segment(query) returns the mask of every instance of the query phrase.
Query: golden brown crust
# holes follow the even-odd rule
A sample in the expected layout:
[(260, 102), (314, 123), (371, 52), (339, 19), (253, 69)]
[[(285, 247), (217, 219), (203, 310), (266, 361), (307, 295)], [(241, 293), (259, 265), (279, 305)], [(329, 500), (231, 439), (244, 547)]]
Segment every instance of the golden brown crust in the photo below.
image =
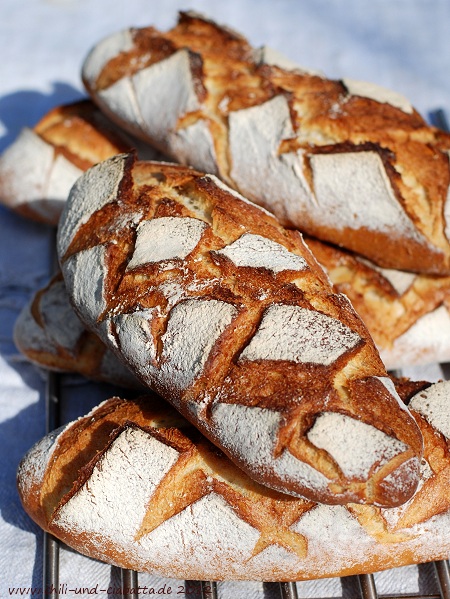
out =
[[(420, 274), (414, 275), (408, 272), (381, 269), (356, 254), (311, 238), (307, 238), (307, 243), (317, 260), (323, 266), (336, 290), (347, 295), (355, 309), (367, 326), (389, 369), (400, 368), (406, 365), (446, 361), (450, 355), (448, 331), (448, 308), (450, 297), (450, 277)], [(430, 318), (438, 309), (442, 311), (441, 318), (433, 328), (430, 323), (424, 332), (426, 317)]]
[[(414, 488), (414, 472), (408, 473), (398, 489), (386, 489), (382, 479), (422, 453), (422, 440), (415, 424), (386, 385), (386, 372), (367, 330), (346, 299), (335, 294), (298, 233), (284, 229), (273, 216), (241, 198), (213, 178), (185, 167), (157, 163), (133, 162), (133, 158), (123, 155), (101, 165), (79, 180), (70, 200), (59, 231), (59, 250), (66, 283), (81, 318), (115, 348), (142, 380), (175, 404), (177, 408), (251, 475), (272, 487), (334, 503), (348, 500), (398, 504), (405, 501)], [(331, 454), (306, 439), (320, 414), (330, 414), (369, 425), (367, 430), (382, 433), (405, 444), (403, 453), (381, 468), (377, 457), (367, 483), (361, 474), (347, 476)], [(283, 467), (281, 477), (268, 462), (260, 464), (260, 451), (238, 451), (232, 436), (238, 434), (228, 420), (238, 408), (256, 421), (250, 426), (260, 426), (259, 418), (279, 418), (276, 433), (266, 443), (274, 443), (273, 460), (295, 459), (310, 472), (316, 469), (331, 483), (319, 490), (316, 482), (300, 482)], [(168, 225), (172, 244), (192, 244), (181, 259), (176, 253), (151, 258), (153, 251), (162, 252), (163, 240), (156, 242), (155, 232)], [(105, 180), (115, 187), (96, 211), (84, 202), (97, 187), (97, 176), (104, 190)], [(97, 264), (95, 275), (77, 264), (92, 253), (86, 264)], [(184, 237), (183, 226), (200, 230), (197, 242), (192, 235)], [(193, 335), (186, 348), (178, 337), (188, 331)], [(216, 423), (217, 408), (231, 415)], [(289, 260), (281, 268), (273, 261), (275, 255)], [(233, 314), (221, 329), (220, 319), (218, 314)], [(93, 279), (101, 282), (93, 297), (90, 286)], [(261, 261), (268, 246), (269, 261), (265, 267)], [(301, 336), (305, 337), (298, 350), (291, 351)], [(197, 310), (200, 326), (189, 318)]]
[[(160, 32), (152, 27), (129, 30), (127, 49), (118, 46), (116, 55), (103, 63), (93, 53), (86, 61), (83, 69), (85, 85), (94, 99), (125, 127), (130, 127), (180, 161), (190, 163), (202, 170), (211, 170), (210, 152), (214, 151), (217, 171), (222, 178), (250, 198), (274, 211), (285, 224), (296, 226), (307, 233), (357, 251), (383, 266), (387, 267), (445, 274), (449, 273), (450, 244), (447, 237), (444, 209), (450, 181), (449, 157), (450, 135), (431, 127), (408, 103), (379, 99), (360, 89), (352, 93), (351, 82), (330, 80), (298, 69), (291, 70), (259, 61), (257, 54), (245, 38), (197, 14), (182, 13), (177, 25), (168, 32)], [(318, 196), (311, 159), (326, 154), (335, 156), (341, 153), (355, 156), (355, 169), (359, 165), (357, 154), (379, 159), (390, 198), (387, 202), (395, 206), (399, 222), (375, 223), (368, 215), (364, 225), (364, 214), (373, 208), (367, 204), (381, 201), (383, 189), (374, 190), (366, 199), (366, 189), (361, 190), (359, 200), (362, 224), (357, 226), (340, 223), (340, 216), (325, 222), (320, 213), (312, 215), (315, 202), (302, 204), (302, 183), (292, 194), (287, 180), (282, 193), (277, 177), (282, 178), (282, 159), (295, 162), (295, 169), (302, 169), (307, 186)], [(188, 139), (191, 125), (205, 125), (214, 150), (199, 150), (197, 137), (181, 149), (161, 132), (159, 122), (153, 127), (156, 115), (151, 114), (144, 128), (131, 117), (131, 100), (113, 88), (120, 82), (138, 78), (157, 64), (169, 71), (172, 58), (180, 51), (187, 51), (194, 65), (190, 70), (189, 79), (195, 106), (172, 116), (173, 125), (168, 125), (167, 136), (185, 133)], [(277, 141), (262, 136), (254, 144), (269, 144), (261, 150), (261, 163), (252, 163), (253, 148), (242, 148), (235, 164), (231, 138), (232, 118), (251, 108), (261, 107), (278, 98), (286, 98), (290, 117), (289, 124), (282, 122), (285, 129), (293, 128)], [(236, 143), (241, 145), (254, 131), (250, 129), (237, 132)], [(269, 115), (259, 117), (268, 128), (272, 127)], [(142, 106), (142, 115), (152, 109)], [(116, 99), (109, 105), (109, 93)], [(143, 101), (137, 92), (136, 103)], [(273, 164), (264, 155), (272, 155)], [(245, 167), (246, 154), (251, 157)], [(339, 213), (339, 202), (334, 209)]]
[[(196, 579), (221, 579), (294, 580), (358, 574), (446, 557), (449, 551), (448, 534), (450, 452), (448, 439), (417, 412), (413, 412), (425, 440), (425, 461), (419, 490), (405, 506), (389, 510), (367, 505), (323, 506), (304, 499), (295, 499), (260, 486), (242, 473), (221, 453), (155, 395), (132, 400), (112, 398), (69, 427), (56, 438), (56, 447), (46, 459), (45, 474), (40, 478), (33, 476), (32, 455), (24, 458), (19, 471), (19, 489), (24, 508), (42, 527), (82, 553), (126, 568), (155, 571), (170, 577)], [(136, 490), (144, 486), (147, 479), (157, 483), (143, 499), (145, 506), (137, 520), (132, 518), (125, 505), (121, 505), (110, 482), (113, 471), (121, 474), (116, 483)], [(163, 461), (136, 469), (139, 451), (145, 452), (145, 438), (156, 440), (155, 451), (174, 456), (175, 461), (164, 471)], [(232, 518), (240, 537), (230, 553), (225, 539), (215, 540), (214, 530), (219, 512), (221, 518)], [(114, 453), (114, 444), (134, 430), (141, 441), (129, 446), (129, 454)], [(101, 509), (116, 500), (116, 523), (103, 519)], [(189, 514), (196, 509), (204, 510), (198, 524), (189, 524)], [(402, 380), (399, 385), (418, 391), (425, 383)], [(167, 559), (160, 553), (159, 542), (168, 536)], [(339, 540), (350, 540), (340, 551), (332, 544)], [(92, 511), (86, 529), (82, 511), (87, 509)], [(172, 535), (174, 530), (179, 530), (180, 545)], [(187, 517), (184, 526), (193, 526), (193, 530), (179, 528)], [(213, 498), (220, 498), (218, 514)], [(191, 548), (197, 547), (196, 556), (190, 554)], [(262, 558), (268, 550), (271, 559)], [(250, 528), (256, 533), (248, 537)]]
[(94, 103), (87, 99), (55, 107), (42, 117), (33, 129), (25, 129), (0, 158), (0, 201), (23, 216), (47, 224), (56, 225), (61, 211), (71, 186), (83, 171), (107, 158), (124, 151), (131, 151), (134, 145), (129, 136), (106, 118)]
[(35, 125), (34, 130), (44, 140), (55, 147), (57, 153), (61, 153), (83, 171), (96, 164), (118, 153), (131, 150), (130, 144), (120, 130), (107, 119), (90, 100), (82, 100), (71, 104), (58, 106), (48, 113)]

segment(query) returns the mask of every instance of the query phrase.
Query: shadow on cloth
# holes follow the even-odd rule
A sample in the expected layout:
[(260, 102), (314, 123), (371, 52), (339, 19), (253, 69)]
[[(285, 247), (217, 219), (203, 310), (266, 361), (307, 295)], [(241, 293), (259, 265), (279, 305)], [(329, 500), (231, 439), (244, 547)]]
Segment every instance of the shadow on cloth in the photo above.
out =
[(27, 90), (19, 91), (0, 97), (0, 123), (6, 131), (0, 138), (0, 153), (14, 141), (23, 127), (33, 127), (49, 110), (58, 105), (69, 103), (86, 97), (86, 94), (70, 85), (62, 82), (54, 82), (53, 87), (50, 93), (46, 94), (36, 90)]

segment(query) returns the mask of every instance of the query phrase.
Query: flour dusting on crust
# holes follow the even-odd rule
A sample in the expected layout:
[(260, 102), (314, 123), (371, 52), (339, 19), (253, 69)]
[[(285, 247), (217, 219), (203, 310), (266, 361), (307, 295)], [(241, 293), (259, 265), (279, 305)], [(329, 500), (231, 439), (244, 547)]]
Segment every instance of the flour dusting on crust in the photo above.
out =
[(170, 382), (178, 390), (185, 390), (201, 372), (216, 341), (229, 325), (237, 314), (237, 309), (230, 304), (216, 300), (191, 299), (180, 302), (171, 310), (166, 331), (162, 337), (163, 350), (161, 356), (161, 379)]
[(268, 308), (265, 313), (258, 329), (249, 344), (241, 354), (240, 359), (255, 360), (288, 360), (300, 363), (311, 363), (327, 365), (331, 364), (344, 353), (357, 345), (361, 339), (359, 335), (344, 325), (338, 320), (324, 314), (296, 306), (277, 304)]
[(342, 81), (350, 94), (352, 95), (364, 97), (375, 100), (381, 103), (386, 103), (398, 108), (404, 112), (409, 114), (413, 114), (413, 107), (407, 98), (397, 92), (381, 86), (375, 83), (344, 78)]
[(396, 455), (403, 452), (408, 448), (405, 444), (370, 425), (340, 413), (324, 412), (318, 416), (313, 426), (307, 434), (308, 440), (316, 446), (326, 451), (334, 458), (346, 477), (353, 478), (364, 478), (368, 476), (371, 469), (377, 463), (379, 467), (385, 464)]
[(416, 411), (420, 414), (434, 427), (448, 439), (450, 439), (450, 381), (443, 381), (433, 385), (427, 389), (415, 395), (409, 404), (410, 408)]
[(190, 218), (165, 217), (142, 221), (137, 228), (137, 234), (133, 256), (127, 266), (127, 270), (149, 263), (153, 263), (173, 259), (183, 259), (196, 247), (204, 231), (207, 227), (206, 223), (198, 219)]
[(287, 449), (274, 461), (274, 452), (281, 420), (281, 415), (277, 411), (234, 404), (216, 403), (212, 410), (211, 421), (221, 442), (226, 448), (237, 451), (238, 447), (245, 462), (253, 467), (257, 466), (277, 473), (282, 480), (293, 479), (315, 489), (325, 489), (329, 481), (326, 477), (308, 464), (297, 459)]
[(347, 228), (356, 229), (363, 227), (370, 230), (405, 236), (423, 243), (425, 239), (418, 231), (397, 200), (380, 155), (372, 151), (359, 151), (355, 152), (342, 152), (330, 154), (314, 154), (310, 158), (313, 175), (315, 197), (320, 207), (324, 226), (331, 226), (341, 229)]
[(65, 279), (66, 285), (76, 306), (83, 306), (83, 320), (93, 327), (97, 326), (98, 315), (102, 313), (106, 307), (106, 301), (104, 291), (104, 279), (106, 271), (105, 260), (105, 247), (100, 245), (80, 252), (72, 256), (66, 261), (65, 270)]
[(259, 235), (246, 233), (232, 243), (216, 253), (228, 257), (237, 267), (242, 267), (265, 268), (275, 273), (281, 272), (285, 270), (305, 270), (308, 264), (304, 258), (290, 252), (282, 245)]
[(146, 511), (146, 504), (164, 476), (177, 460), (179, 453), (174, 449), (162, 443), (141, 429), (126, 428), (115, 440), (98, 462), (88, 480), (55, 514), (54, 523), (63, 530), (77, 533), (98, 534), (131, 548)]

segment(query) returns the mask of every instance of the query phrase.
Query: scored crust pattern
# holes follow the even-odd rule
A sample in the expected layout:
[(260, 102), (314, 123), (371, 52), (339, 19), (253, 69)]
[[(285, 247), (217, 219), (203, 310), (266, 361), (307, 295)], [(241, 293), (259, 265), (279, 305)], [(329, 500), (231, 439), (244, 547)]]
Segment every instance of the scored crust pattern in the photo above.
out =
[(99, 338), (85, 327), (72, 309), (61, 274), (58, 274), (25, 305), (14, 324), (14, 341), (19, 350), (31, 361), (37, 365), (53, 371), (78, 373), (90, 379), (106, 382), (128, 388), (142, 390), (143, 386), (131, 372)]
[(126, 30), (110, 36), (94, 47), (83, 64), (83, 80), (90, 95), (108, 115), (131, 132), (155, 145), (175, 160), (215, 174), (249, 198), (269, 208), (284, 222), (310, 234), (359, 252), (385, 267), (444, 274), (450, 272), (450, 246), (446, 218), (448, 213), (450, 172), (449, 161), (450, 136), (428, 125), (404, 97), (372, 84), (347, 80), (331, 80), (291, 65), (269, 50), (254, 50), (243, 36), (192, 12), (181, 14), (177, 25), (165, 34), (152, 27)]
[(141, 158), (158, 160), (162, 158), (158, 151), (139, 140), (134, 139), (105, 116), (91, 100), (83, 100), (56, 107), (49, 111), (32, 129), (24, 128), (13, 142), (0, 157), (0, 202), (28, 218), (51, 225), (57, 225), (62, 209), (72, 186), (80, 175), (88, 168), (107, 158), (136, 148)]
[(388, 370), (440, 361), (445, 362), (450, 360), (450, 277), (428, 275), (390, 269), (381, 268), (358, 255), (310, 238), (306, 238), (307, 244), (318, 261), (325, 269), (336, 290), (347, 295), (353, 306), (368, 328), (377, 346), (384, 364)]
[[(415, 394), (411, 406), (426, 442), (419, 489), (405, 505), (387, 509), (361, 505), (329, 506), (302, 499), (294, 499), (262, 487), (248, 478), (205, 439), (175, 416), (155, 396), (127, 401), (116, 399), (107, 401), (59, 435), (50, 452), (46, 443), (39, 443), (23, 461), (19, 469), (19, 490), (30, 515), (35, 518), (42, 509), (46, 514), (42, 526), (83, 553), (129, 568), (156, 571), (167, 576), (182, 578), (233, 578), (267, 580), (303, 579), (360, 573), (445, 557), (448, 550), (448, 535), (450, 502), (446, 493), (450, 474), (448, 438), (448, 384), (441, 383)], [(37, 490), (39, 508), (32, 507), (33, 485)], [(37, 471), (35, 466), (43, 461), (49, 464)]]
[[(132, 156), (122, 155), (90, 169), (74, 186), (61, 220), (57, 245), (68, 291), (78, 315), (112, 347), (142, 379), (172, 403), (249, 474), (272, 487), (334, 503), (349, 500), (394, 505), (405, 501), (415, 488), (422, 443), (418, 429), (386, 377), (386, 372), (365, 328), (345, 298), (335, 294), (297, 232), (283, 229), (273, 216), (245, 200), (212, 178), (185, 167), (135, 161)], [(355, 460), (373, 459), (365, 475), (345, 476), (343, 458), (313, 445), (305, 435), (320, 414), (331, 412), (354, 423), (351, 436), (362, 453)], [(394, 455), (376, 449), (382, 434)], [(166, 247), (164, 232), (171, 231)], [(355, 441), (361, 433), (366, 443)]]

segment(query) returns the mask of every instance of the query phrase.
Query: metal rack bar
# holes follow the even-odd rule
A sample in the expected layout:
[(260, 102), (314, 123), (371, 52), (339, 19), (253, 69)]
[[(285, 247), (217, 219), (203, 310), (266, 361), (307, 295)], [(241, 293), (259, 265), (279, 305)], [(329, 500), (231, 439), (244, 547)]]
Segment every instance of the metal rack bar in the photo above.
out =
[(280, 583), (280, 589), (281, 599), (298, 599), (297, 589), (296, 584), (295, 582), (284, 582)]
[(121, 576), (122, 594), (121, 596), (125, 599), (139, 599), (138, 584), (138, 573), (134, 571), (125, 569), (121, 569)]
[(449, 563), (447, 560), (435, 561), (434, 563), (437, 574), (440, 590), (441, 595), (443, 599), (450, 599), (450, 570)]
[[(47, 532), (44, 532), (43, 543), (43, 595), (44, 599), (59, 598), (59, 541)], [(46, 432), (48, 433), (59, 427), (60, 423), (60, 379), (58, 373), (49, 372), (47, 376), (45, 395), (46, 419)]]
[(372, 574), (364, 574), (358, 576), (358, 580), (361, 591), (363, 599), (378, 599), (378, 594), (376, 588), (374, 577)]
[(200, 581), (201, 593), (201, 599), (218, 599), (218, 595), (217, 584), (215, 581)]

